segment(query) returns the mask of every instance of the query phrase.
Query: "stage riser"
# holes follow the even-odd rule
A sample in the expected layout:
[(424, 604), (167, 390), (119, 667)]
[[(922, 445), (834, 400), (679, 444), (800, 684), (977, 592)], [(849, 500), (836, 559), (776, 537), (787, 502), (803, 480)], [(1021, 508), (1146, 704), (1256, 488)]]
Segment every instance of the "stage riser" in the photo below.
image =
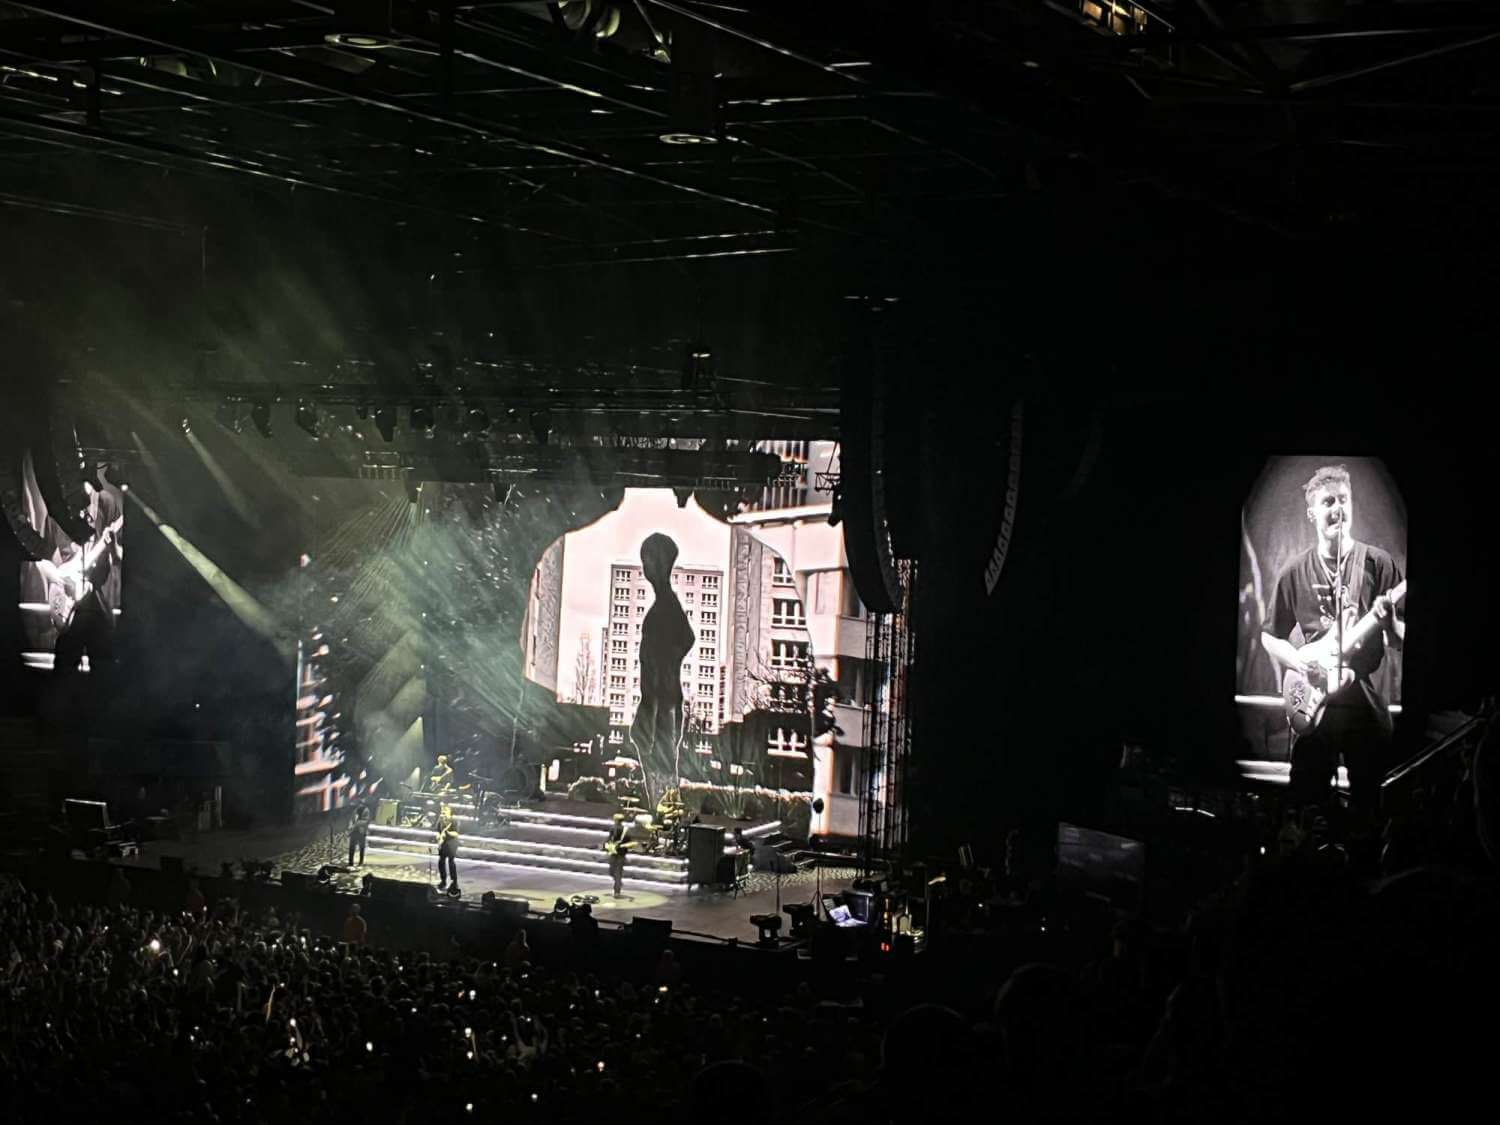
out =
[[(516, 828), (553, 829), (576, 836), (595, 835), (601, 840), (612, 828), (612, 817), (580, 815), (523, 808), (508, 808), (499, 811)], [(450, 802), (448, 806), (461, 826), (475, 824), (477, 820), (475, 805), (468, 802)], [(753, 839), (778, 833), (782, 826), (781, 821), (769, 821), (743, 829), (746, 838)], [(726, 835), (733, 834), (726, 828)]]
[[(455, 816), (461, 835), (466, 837), (483, 835), (492, 837), (587, 848), (600, 846), (610, 830), (579, 829), (552, 825), (540, 825), (513, 820), (497, 829), (491, 823), (487, 825), (487, 831), (483, 831), (476, 817)], [(403, 825), (376, 825), (371, 830), (408, 827)], [(433, 831), (429, 825), (423, 824), (421, 831)]]
[[(544, 858), (524, 855), (493, 856), (470, 849), (461, 849), (457, 862), (461, 870), (467, 864), (476, 864), (523, 869), (582, 878), (596, 878), (607, 885), (612, 881), (607, 864), (563, 863), (549, 862)], [(686, 873), (684, 868), (679, 878), (665, 872), (659, 877), (647, 877), (632, 873), (628, 863), (623, 885), (674, 891), (687, 890)], [(435, 850), (431, 845), (413, 844), (404, 846), (387, 841), (378, 845), (372, 842), (368, 849), (368, 853), (407, 857), (412, 859), (431, 858), (435, 860)]]
[[(524, 856), (548, 860), (561, 860), (594, 863), (606, 863), (602, 847), (586, 847), (522, 840), (509, 837), (479, 836), (469, 835), (460, 840), (460, 853), (476, 855), (486, 852), (493, 852), (505, 859)], [(383, 827), (371, 829), (369, 839), (373, 842), (432, 849), (436, 842), (431, 833), (421, 829), (398, 829)], [(667, 873), (687, 870), (687, 860), (683, 857), (636, 854), (631, 852), (629, 863)]]
[[(498, 840), (548, 847), (570, 848), (585, 852), (598, 852), (608, 832), (548, 825), (529, 824), (515, 821), (501, 827), (480, 831), (472, 818), (457, 817), (461, 835), (465, 841)], [(371, 834), (401, 828), (422, 835), (432, 835), (434, 830), (425, 826), (419, 828), (396, 825), (378, 825), (371, 828)], [(726, 843), (725, 854), (733, 854), (733, 846)]]

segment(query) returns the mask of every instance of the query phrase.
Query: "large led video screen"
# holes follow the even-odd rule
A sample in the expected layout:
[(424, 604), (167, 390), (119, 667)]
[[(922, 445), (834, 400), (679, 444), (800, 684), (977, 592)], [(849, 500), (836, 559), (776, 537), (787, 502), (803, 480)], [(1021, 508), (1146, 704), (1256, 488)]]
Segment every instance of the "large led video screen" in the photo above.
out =
[(115, 622), (121, 611), (125, 509), (123, 492), (101, 471), (80, 482), (77, 493), (63, 498), (63, 503), (76, 504), (93, 533), (79, 542), (69, 536), (50, 512), (38, 482), (32, 455), (28, 452), (21, 463), (21, 514), (42, 542), (46, 552), (34, 561), (22, 562), (20, 581), (20, 602), (25, 644), (22, 661), (29, 667), (66, 673), (84, 671), (113, 659)]
[(587, 480), (498, 486), (470, 483), (320, 479), (318, 509), (329, 517), (310, 524), (294, 602), (302, 621), (297, 686), (296, 808), (310, 814), (386, 798), (402, 807), (440, 784), (465, 793), (527, 798), (543, 791), (601, 803), (632, 797), (652, 809), (675, 791), (695, 807), (732, 816), (752, 802), (822, 798), (813, 830), (853, 836), (866, 780), (863, 769), (864, 706), (875, 697), (866, 657), (866, 619), (845, 562), (841, 529), (828, 522), (832, 494), (817, 470), (838, 470), (831, 443), (766, 444), (788, 464), (784, 483), (733, 492), (662, 488), (603, 488)]
[(1399, 492), (1380, 460), (1364, 457), (1297, 455), (1269, 458), (1242, 509), (1235, 697), (1242, 721), (1241, 773), (1255, 780), (1291, 784), (1295, 799), (1322, 803), (1333, 785), (1350, 790), (1356, 801), (1378, 795), (1394, 720), (1401, 704), (1403, 651), (1406, 641), (1406, 512)]
[[(680, 505), (670, 489), (627, 489), (619, 508), (553, 542), (536, 570), (524, 638), (527, 677), (571, 708), (596, 712), (594, 737), (604, 740), (612, 776), (645, 794), (656, 794), (685, 782), (811, 790), (816, 732), (809, 706), (819, 668), (796, 568), (775, 544), (792, 551), (798, 529), (804, 554), (821, 535), (835, 565), (838, 534), (823, 519), (797, 529), (753, 511), (721, 519), (691, 499)], [(838, 572), (802, 574), (818, 598), (824, 582), (839, 579)]]

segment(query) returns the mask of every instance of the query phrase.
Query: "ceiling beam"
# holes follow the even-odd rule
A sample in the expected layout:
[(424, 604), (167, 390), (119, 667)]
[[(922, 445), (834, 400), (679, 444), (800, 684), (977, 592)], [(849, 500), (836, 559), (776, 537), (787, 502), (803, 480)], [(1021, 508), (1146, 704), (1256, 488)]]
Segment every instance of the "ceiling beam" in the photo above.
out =
[(44, 16), (54, 17), (104, 34), (134, 38), (153, 48), (201, 56), (219, 63), (236, 66), (312, 90), (463, 133), (509, 143), (537, 152), (562, 158), (577, 165), (660, 186), (703, 201), (764, 214), (773, 214), (776, 208), (761, 203), (649, 173), (573, 145), (533, 136), (503, 124), (414, 105), (334, 76), (335, 72), (306, 65), (293, 58), (282, 58), (277, 65), (262, 57), (249, 57), (209, 45), (188, 33), (167, 35), (131, 25), (62, 0), (39, 3), (28, 0), (15, 0), (14, 6)]
[(1389, 58), (1366, 65), (1292, 83), (1288, 88), (1292, 94), (1319, 89), (1402, 66), (1425, 61), (1500, 40), (1500, 29), (1479, 36), (1450, 42), (1434, 48)]
[(445, 208), (432, 204), (338, 184), (327, 183), (303, 174), (281, 171), (236, 159), (222, 153), (211, 156), (175, 145), (135, 135), (117, 134), (102, 128), (80, 125), (48, 117), (39, 117), (0, 107), (0, 131), (67, 148), (99, 149), (126, 160), (153, 167), (236, 174), (273, 183), (312, 190), (450, 218), (459, 217), (473, 223), (488, 224), (517, 233), (560, 242), (572, 241), (562, 235), (512, 222), (505, 217)]

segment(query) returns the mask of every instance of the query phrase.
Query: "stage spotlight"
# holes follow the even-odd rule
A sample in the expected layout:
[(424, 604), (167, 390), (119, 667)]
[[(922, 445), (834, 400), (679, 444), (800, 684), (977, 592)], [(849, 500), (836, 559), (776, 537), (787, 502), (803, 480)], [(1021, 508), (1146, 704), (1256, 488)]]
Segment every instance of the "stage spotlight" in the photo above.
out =
[(233, 432), (238, 433), (243, 431), (244, 420), (239, 403), (227, 400), (218, 404), (215, 410), (215, 419), (218, 425)]
[(395, 408), (382, 406), (375, 411), (375, 424), (383, 440), (388, 443), (393, 440), (397, 422), (397, 412)]
[(192, 430), (190, 420), (185, 416), (180, 419), (180, 427), (184, 435), (191, 435)]
[(531, 412), (530, 421), (532, 433), (538, 444), (544, 445), (548, 442), (552, 426), (551, 416), (548, 410), (543, 409)]
[(271, 403), (267, 400), (262, 400), (253, 403), (250, 412), (251, 421), (262, 437), (268, 439), (272, 437), (271, 414)]
[(409, 476), (403, 477), (403, 483), (409, 503), (415, 504), (419, 502), (422, 487), (421, 483)]
[(699, 343), (689, 348), (684, 364), (681, 385), (683, 391), (692, 392), (701, 390), (712, 381), (712, 353), (706, 345)]
[(490, 421), (487, 411), (481, 407), (474, 406), (468, 409), (465, 419), (465, 438), (485, 436), (489, 429)]
[(304, 400), (298, 400), (295, 418), (296, 425), (314, 439), (318, 439), (318, 414), (316, 408)]
[(429, 437), (431, 436), (434, 424), (434, 418), (432, 409), (424, 405), (413, 405), (410, 411), (410, 422), (412, 429)]

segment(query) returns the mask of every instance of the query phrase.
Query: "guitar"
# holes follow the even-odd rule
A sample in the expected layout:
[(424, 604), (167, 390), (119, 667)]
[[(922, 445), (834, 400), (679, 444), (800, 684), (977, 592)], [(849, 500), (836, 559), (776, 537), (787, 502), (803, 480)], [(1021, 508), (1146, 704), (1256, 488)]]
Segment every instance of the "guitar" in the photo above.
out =
[(636, 850), (640, 846), (636, 840), (623, 839), (619, 841), (607, 841), (603, 848), (608, 855), (627, 854)]
[[(1297, 653), (1306, 663), (1318, 666), (1324, 673), (1324, 686), (1317, 686), (1304, 674), (1290, 667), (1284, 673), (1282, 685), (1283, 704), (1287, 719), (1296, 735), (1301, 735), (1315, 728), (1322, 718), (1330, 691), (1328, 686), (1337, 677), (1338, 683), (1331, 691), (1340, 690), (1354, 681), (1356, 675), (1346, 664), (1371, 633), (1381, 628), (1382, 623), (1373, 609), (1357, 621), (1350, 620), (1354, 612), (1351, 607), (1346, 613), (1346, 622), (1343, 632), (1343, 651), (1338, 650), (1338, 629), (1331, 629), (1317, 640), (1301, 647)], [(1404, 600), (1407, 584), (1404, 580), (1385, 593), (1393, 608)]]
[(52, 583), (49, 592), (49, 603), (53, 625), (62, 632), (71, 626), (79, 603), (94, 590), (87, 576), (107, 549), (123, 525), (124, 517), (123, 512), (72, 560), (55, 568), (57, 577)]

